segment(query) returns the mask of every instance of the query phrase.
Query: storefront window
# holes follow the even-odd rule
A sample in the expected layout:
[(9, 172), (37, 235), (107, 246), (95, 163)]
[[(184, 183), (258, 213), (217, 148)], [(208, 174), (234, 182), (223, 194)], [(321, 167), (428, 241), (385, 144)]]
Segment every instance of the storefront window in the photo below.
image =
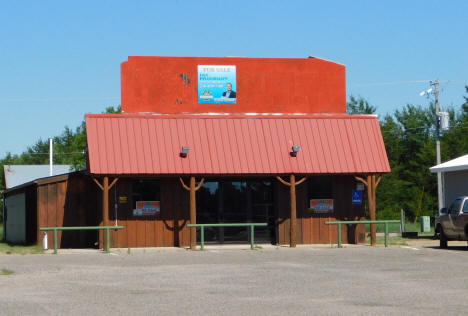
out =
[(160, 201), (160, 181), (156, 179), (135, 179), (132, 183), (132, 193), (133, 207), (135, 210), (137, 201)]
[(308, 181), (308, 195), (309, 199), (333, 199), (333, 176), (317, 176), (315, 177), (310, 177)]
[[(249, 222), (274, 223), (273, 190), (273, 183), (271, 179), (224, 179), (219, 181), (207, 180), (197, 193), (197, 223), (245, 223)], [(223, 227), (219, 228), (205, 228), (205, 240), (215, 242), (234, 242), (247, 241), (250, 235), (247, 227)], [(270, 227), (257, 227), (255, 230), (255, 240), (270, 241), (271, 237)]]
[(315, 177), (311, 177), (308, 182), (308, 191), (309, 203), (308, 207), (313, 214), (319, 214), (324, 215), (329, 214), (334, 212), (333, 180), (332, 176), (317, 176)]

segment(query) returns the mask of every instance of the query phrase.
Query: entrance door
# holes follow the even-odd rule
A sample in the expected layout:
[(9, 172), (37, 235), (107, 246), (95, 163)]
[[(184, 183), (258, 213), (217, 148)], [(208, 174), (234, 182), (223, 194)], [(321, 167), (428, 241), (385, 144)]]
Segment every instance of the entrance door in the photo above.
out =
[(251, 213), (248, 221), (254, 222), (267, 223), (268, 227), (259, 227), (255, 228), (255, 240), (263, 242), (267, 242), (276, 243), (276, 217), (274, 213), (273, 192), (273, 181), (268, 179), (264, 180), (248, 181), (248, 197), (250, 197), (251, 203)]
[[(255, 240), (263, 242), (271, 242), (276, 240), (276, 235), (275, 220), (273, 202), (273, 181), (270, 179), (257, 179), (247, 180), (243, 179), (227, 180), (223, 180), (219, 181), (207, 181), (197, 193), (197, 223), (240, 223), (255, 222), (268, 223), (269, 227), (259, 227), (255, 229)], [(228, 242), (232, 243), (241, 242), (248, 242), (250, 237), (250, 230), (246, 227), (227, 227), (223, 228), (207, 228), (205, 234), (205, 240), (220, 243)]]
[[(247, 215), (248, 213), (247, 208), (249, 207), (247, 201), (247, 181), (222, 181), (221, 187), (222, 205), (222, 222), (227, 223), (244, 223), (249, 221)], [(224, 238), (219, 241), (221, 242), (235, 242), (248, 241), (248, 227), (227, 227), (221, 230), (222, 234), (220, 236)]]

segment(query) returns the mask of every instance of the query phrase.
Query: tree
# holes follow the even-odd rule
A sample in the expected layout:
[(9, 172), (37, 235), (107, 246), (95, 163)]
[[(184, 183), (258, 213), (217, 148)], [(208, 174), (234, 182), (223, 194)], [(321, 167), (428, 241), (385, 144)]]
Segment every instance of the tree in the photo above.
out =
[(375, 113), (377, 108), (373, 106), (370, 105), (364, 98), (360, 97), (356, 98), (352, 95), (351, 94), (350, 99), (347, 103), (347, 113), (350, 114), (373, 114)]

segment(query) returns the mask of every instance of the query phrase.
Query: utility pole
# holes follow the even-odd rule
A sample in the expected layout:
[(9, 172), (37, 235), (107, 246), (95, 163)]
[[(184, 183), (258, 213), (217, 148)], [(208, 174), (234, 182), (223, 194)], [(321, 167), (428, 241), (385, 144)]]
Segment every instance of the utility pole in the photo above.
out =
[(49, 141), (49, 175), (52, 176), (53, 176), (53, 138), (50, 138)]
[[(440, 123), (439, 100), (439, 81), (435, 80), (433, 83), (431, 80), (430, 84), (435, 87), (434, 88), (435, 103), (436, 119), (436, 161), (437, 165), (441, 164), (440, 141)], [(442, 191), (443, 191), (442, 186), (441, 172), (437, 172), (438, 199), (439, 210), (444, 207), (444, 203)]]

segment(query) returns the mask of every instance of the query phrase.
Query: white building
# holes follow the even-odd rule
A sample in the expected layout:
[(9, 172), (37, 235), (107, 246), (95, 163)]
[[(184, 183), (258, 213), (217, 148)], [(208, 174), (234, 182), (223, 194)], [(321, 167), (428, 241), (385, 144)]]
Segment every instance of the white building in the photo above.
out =
[(431, 167), (430, 170), (433, 173), (441, 172), (442, 174), (443, 191), (444, 205), (446, 208), (456, 197), (464, 195), (468, 195), (468, 155), (464, 155), (455, 159), (445, 162), (435, 166)]

